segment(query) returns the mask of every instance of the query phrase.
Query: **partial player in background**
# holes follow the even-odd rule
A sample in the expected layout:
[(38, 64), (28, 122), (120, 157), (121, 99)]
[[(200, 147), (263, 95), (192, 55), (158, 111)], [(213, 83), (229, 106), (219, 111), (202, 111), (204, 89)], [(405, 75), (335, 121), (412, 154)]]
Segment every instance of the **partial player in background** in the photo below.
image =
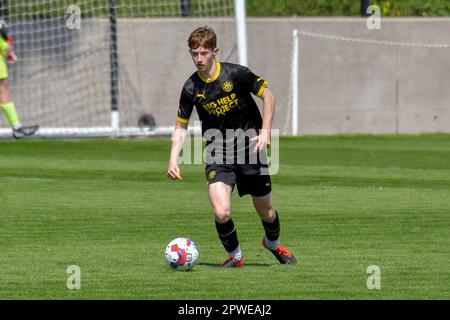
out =
[[(240, 196), (251, 195), (254, 207), (261, 219), (265, 234), (261, 243), (283, 264), (294, 264), (298, 262), (292, 252), (280, 243), (280, 226), (279, 215), (272, 202), (270, 175), (266, 174), (267, 164), (259, 158), (254, 162), (250, 162), (252, 152), (265, 151), (266, 146), (270, 144), (270, 134), (275, 105), (275, 99), (265, 80), (257, 76), (247, 68), (236, 64), (220, 62), (215, 59), (218, 49), (216, 45), (216, 35), (210, 27), (206, 26), (193, 31), (188, 40), (190, 53), (197, 70), (185, 83), (181, 95), (176, 126), (177, 132), (186, 130), (194, 105), (202, 123), (202, 134), (207, 141), (206, 146), (214, 144), (219, 143), (226, 152), (206, 164), (205, 175), (208, 182), (208, 190), (215, 217), (215, 225), (220, 239), (229, 256), (221, 266), (227, 268), (243, 266), (244, 258), (239, 243), (235, 226), (231, 217), (231, 196), (235, 185)], [(167, 175), (173, 180), (182, 179), (177, 160), (184, 143), (185, 135), (174, 134)], [(263, 100), (263, 118), (260, 113), (251, 93)], [(239, 134), (231, 139), (224, 138), (230, 131)], [(208, 131), (218, 131), (222, 133), (208, 138)], [(239, 161), (238, 151), (242, 157), (246, 161)]]
[(2, 19), (0, 19), (0, 107), (6, 115), (7, 119), (13, 130), (13, 136), (16, 140), (33, 134), (40, 128), (37, 125), (28, 127), (24, 127), (21, 123), (16, 111), (15, 105), (12, 99), (9, 86), (8, 75), (8, 67), (7, 63), (13, 64), (17, 62), (17, 57), (13, 50), (13, 39), (8, 35), (6, 22)]

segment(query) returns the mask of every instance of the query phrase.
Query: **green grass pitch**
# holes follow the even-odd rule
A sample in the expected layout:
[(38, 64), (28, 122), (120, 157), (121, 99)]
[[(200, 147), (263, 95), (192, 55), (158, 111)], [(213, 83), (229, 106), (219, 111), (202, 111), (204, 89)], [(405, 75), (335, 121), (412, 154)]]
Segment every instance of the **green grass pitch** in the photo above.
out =
[[(280, 213), (283, 243), (293, 250), (300, 263), (295, 266), (279, 265), (275, 258), (260, 245), (263, 229), (248, 196), (240, 198), (234, 193), (232, 210), (246, 262), (243, 269), (222, 270), (216, 267), (226, 256), (216, 234), (202, 165), (181, 165), (184, 181), (174, 182), (165, 177), (170, 146), (170, 139), (121, 139), (0, 141), (0, 299), (450, 299), (450, 134), (407, 136), (344, 136), (281, 138), (280, 171), (272, 178), (274, 201)], [(200, 263), (190, 272), (171, 271), (162, 257), (166, 244), (178, 235), (195, 239), (200, 249)], [(81, 290), (68, 290), (66, 268), (75, 264), (81, 269)], [(381, 289), (367, 289), (367, 280), (372, 275), (365, 272), (370, 265), (379, 266), (381, 273)]]

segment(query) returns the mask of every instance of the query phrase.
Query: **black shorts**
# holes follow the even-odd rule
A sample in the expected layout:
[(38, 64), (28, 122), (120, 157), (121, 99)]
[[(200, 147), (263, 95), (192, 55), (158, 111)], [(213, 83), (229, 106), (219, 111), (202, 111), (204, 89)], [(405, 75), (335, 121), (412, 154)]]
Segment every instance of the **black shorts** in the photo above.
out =
[(247, 194), (257, 197), (264, 196), (271, 192), (271, 180), (269, 174), (261, 174), (261, 169), (260, 165), (244, 164), (207, 164), (205, 170), (205, 174), (208, 184), (218, 182), (222, 182), (232, 187), (232, 191), (237, 184), (238, 195), (241, 197)]

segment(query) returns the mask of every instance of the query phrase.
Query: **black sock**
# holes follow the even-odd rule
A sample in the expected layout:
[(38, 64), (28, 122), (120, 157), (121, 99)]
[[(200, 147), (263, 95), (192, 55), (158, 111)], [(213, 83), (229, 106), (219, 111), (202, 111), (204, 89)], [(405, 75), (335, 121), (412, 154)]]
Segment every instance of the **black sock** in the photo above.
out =
[(239, 244), (236, 229), (233, 222), (231, 218), (228, 221), (222, 224), (215, 221), (216, 228), (220, 239), (222, 243), (222, 244), (227, 252), (231, 252), (235, 250), (237, 248)]
[(265, 232), (267, 239), (271, 241), (274, 241), (278, 239), (280, 234), (280, 225), (277, 211), (275, 211), (276, 216), (274, 221), (270, 223), (262, 220), (262, 222)]

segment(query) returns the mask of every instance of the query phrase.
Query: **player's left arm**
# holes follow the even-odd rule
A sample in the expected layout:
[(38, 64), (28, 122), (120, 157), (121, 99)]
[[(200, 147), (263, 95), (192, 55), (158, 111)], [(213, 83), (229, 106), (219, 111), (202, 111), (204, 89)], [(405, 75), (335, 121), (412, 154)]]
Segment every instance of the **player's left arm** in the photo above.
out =
[(14, 42), (13, 38), (12, 37), (8, 37), (8, 48), (7, 59), (8, 63), (13, 64), (15, 64), (17, 61), (17, 57), (15, 53), (13, 48)]
[(276, 101), (275, 97), (269, 88), (265, 86), (263, 93), (259, 96), (263, 101), (263, 121), (261, 130), (258, 136), (251, 139), (255, 144), (254, 152), (266, 149), (271, 144), (270, 134), (272, 126), (272, 122), (274, 114)]

